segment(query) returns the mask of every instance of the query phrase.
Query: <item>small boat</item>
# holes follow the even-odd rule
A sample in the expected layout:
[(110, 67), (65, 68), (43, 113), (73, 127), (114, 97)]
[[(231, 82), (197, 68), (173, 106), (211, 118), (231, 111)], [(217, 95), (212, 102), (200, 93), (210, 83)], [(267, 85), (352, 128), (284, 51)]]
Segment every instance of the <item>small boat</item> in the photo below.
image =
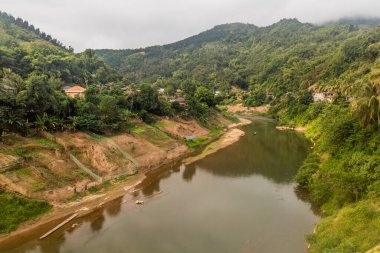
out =
[(253, 132), (253, 135), (256, 135), (257, 133), (258, 132)]

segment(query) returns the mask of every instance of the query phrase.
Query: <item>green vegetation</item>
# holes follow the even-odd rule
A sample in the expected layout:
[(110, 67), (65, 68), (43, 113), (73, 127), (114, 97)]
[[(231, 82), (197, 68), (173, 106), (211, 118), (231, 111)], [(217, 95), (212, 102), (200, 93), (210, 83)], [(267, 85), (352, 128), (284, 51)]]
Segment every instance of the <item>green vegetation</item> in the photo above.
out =
[(33, 138), (36, 142), (39, 145), (43, 147), (52, 148), (60, 148), (59, 144), (56, 143), (44, 138), (35, 138), (37, 137)]
[[(130, 126), (131, 118), (137, 117), (154, 126), (157, 116), (176, 116), (196, 118), (204, 126), (212, 130), (212, 136), (218, 134), (219, 128), (214, 124), (216, 105), (224, 105), (241, 102), (248, 106), (271, 105), (270, 114), (284, 124), (291, 126), (307, 125), (307, 134), (315, 143), (313, 150), (300, 169), (295, 178), (298, 183), (309, 191), (312, 201), (321, 208), (324, 218), (317, 227), (316, 233), (308, 236), (312, 252), (363, 252), (379, 243), (380, 233), (379, 224), (380, 176), (380, 26), (375, 25), (377, 21), (345, 20), (335, 23), (318, 26), (302, 23), (294, 19), (284, 19), (273, 25), (259, 28), (253, 25), (236, 23), (217, 26), (210, 30), (176, 43), (135, 50), (87, 50), (80, 54), (75, 54), (23, 21), (14, 19), (1, 12), (0, 19), (0, 79), (0, 132), (2, 137), (11, 131), (27, 135), (34, 129), (43, 131), (82, 130), (100, 133), (110, 133), (129, 129), (133, 133), (143, 136), (158, 145), (164, 144), (170, 138), (153, 127)], [(61, 87), (75, 83), (87, 88), (84, 98), (70, 98), (61, 91)], [(317, 91), (331, 94), (328, 100), (313, 103), (313, 95)], [(194, 148), (202, 144), (208, 138), (197, 138), (185, 141), (188, 146)], [(52, 147), (50, 143), (40, 140), (40, 146)], [(232, 115), (224, 114), (227, 119), (238, 121)], [(18, 150), (21, 156), (25, 157), (26, 150)], [(163, 127), (159, 122), (156, 127)], [(21, 174), (28, 171), (20, 170)]]
[(191, 148), (196, 148), (202, 145), (205, 141), (209, 140), (209, 137), (199, 137), (189, 140), (185, 140), (186, 145)]
[(47, 203), (42, 201), (32, 200), (24, 198), (16, 194), (10, 193), (0, 193), (0, 233), (5, 233), (14, 230), (22, 223), (29, 220), (34, 219), (50, 210), (51, 206)]
[(345, 207), (341, 210), (333, 215), (324, 218), (317, 226), (317, 233), (308, 236), (308, 241), (313, 245), (311, 253), (330, 252), (365, 252), (379, 243), (380, 215), (379, 207), (375, 205), (370, 201), (361, 201), (354, 205)]
[(239, 118), (235, 116), (232, 114), (225, 112), (222, 113), (223, 117), (234, 123), (238, 123), (240, 122)]
[(97, 193), (101, 191), (110, 187), (111, 185), (111, 181), (109, 180), (104, 181), (101, 185), (92, 187), (89, 189), (90, 194), (91, 193)]
[(378, 239), (380, 235), (379, 224), (379, 203), (380, 197), (379, 193), (380, 177), (380, 134), (378, 129), (377, 122), (365, 122), (359, 114), (345, 102), (341, 103), (313, 103), (302, 113), (291, 119), (294, 124), (303, 123), (307, 125), (307, 136), (315, 141), (315, 145), (311, 153), (300, 168), (295, 178), (298, 183), (309, 191), (312, 201), (321, 208), (322, 213), (325, 217), (316, 228), (316, 233), (308, 236), (311, 247), (311, 252), (363, 252), (379, 243)]
[[(364, 72), (368, 70), (378, 55), (379, 27), (367, 28), (344, 23), (340, 24), (329, 24), (325, 26), (317, 26), (301, 23), (294, 19), (285, 19), (270, 26), (261, 28), (246, 24), (229, 24), (217, 26), (210, 30), (182, 41), (173, 44), (136, 50), (96, 50), (96, 54), (125, 75), (133, 82), (149, 82), (165, 89), (168, 94), (174, 94), (177, 89), (185, 91), (195, 86), (206, 85), (212, 93), (218, 91), (217, 103), (244, 101), (246, 105), (255, 106), (286, 98), (293, 99), (298, 97), (300, 93), (315, 84), (318, 90), (325, 90), (335, 89), (345, 95), (338, 89), (339, 85), (335, 79), (352, 67), (359, 70), (358, 62), (370, 64), (359, 71)], [(234, 88), (239, 87), (245, 91), (239, 94)], [(273, 96), (267, 96), (269, 92)]]

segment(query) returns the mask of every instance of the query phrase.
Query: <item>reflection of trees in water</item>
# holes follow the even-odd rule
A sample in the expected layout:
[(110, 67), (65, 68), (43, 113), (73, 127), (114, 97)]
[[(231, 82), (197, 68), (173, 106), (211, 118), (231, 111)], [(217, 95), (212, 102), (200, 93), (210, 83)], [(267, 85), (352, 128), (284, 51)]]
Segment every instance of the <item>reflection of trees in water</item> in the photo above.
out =
[(142, 189), (142, 192), (144, 196), (149, 196), (153, 195), (154, 192), (156, 192), (160, 191), (160, 180), (162, 179), (158, 179), (154, 181), (150, 184)]
[(101, 230), (103, 227), (105, 221), (105, 217), (102, 211), (101, 214), (95, 219), (91, 222), (90, 226), (92, 230), (92, 232), (96, 232)]
[(173, 172), (172, 170), (169, 170), (165, 171), (156, 177), (147, 178), (144, 183), (142, 184), (147, 185), (141, 189), (143, 190), (141, 190), (144, 196), (150, 196), (154, 194), (155, 192), (159, 192), (160, 190), (160, 182), (162, 179), (169, 178)]
[[(12, 242), (8, 245), (1, 245), (6, 248), (0, 247), (0, 252), (15, 253), (39, 252), (44, 253), (49, 253), (47, 252), (56, 253), (60, 252), (61, 245), (65, 242), (65, 238), (64, 234), (56, 234), (58, 233), (53, 234), (46, 240), (40, 240), (38, 239), (42, 234), (47, 232), (48, 229), (51, 229), (51, 227), (44, 227), (43, 225), (43, 230), (40, 229), (32, 230), (33, 235), (33, 239), (28, 236), (24, 237), (22, 234), (17, 236), (16, 241)], [(22, 243), (27, 242), (24, 244)]]
[(294, 192), (298, 199), (299, 199), (304, 202), (306, 202), (310, 204), (310, 210), (315, 214), (313, 215), (321, 216), (320, 208), (311, 201), (309, 192), (305, 189), (300, 186), (298, 186), (294, 188)]
[(143, 181), (142, 185), (146, 185), (142, 187), (141, 191), (144, 196), (150, 196), (154, 194), (155, 193), (160, 191), (160, 184), (161, 180), (168, 178), (173, 174), (171, 173), (177, 173), (183, 170), (182, 179), (183, 177), (184, 181), (190, 182), (194, 176), (196, 172), (196, 168), (193, 164), (188, 166), (176, 164), (176, 166), (170, 167), (170, 169), (166, 168), (166, 170), (161, 170), (161, 174), (155, 174), (148, 177)]
[(191, 164), (193, 165), (189, 165), (184, 168), (184, 171), (182, 177), (186, 182), (190, 182), (196, 173), (196, 169), (195, 165)]
[[(280, 132), (267, 122), (258, 122), (253, 125), (245, 127), (246, 134), (239, 142), (217, 152), (196, 163), (200, 167), (218, 176), (235, 177), (248, 176), (254, 174), (260, 174), (278, 183), (289, 182), (299, 167), (306, 156), (308, 151), (308, 141), (301, 135), (295, 132), (286, 131)], [(257, 131), (257, 136), (252, 133)]]
[[(63, 234), (58, 237), (55, 238), (54, 243), (52, 243), (48, 241), (43, 241), (40, 245), (40, 249), (42, 253), (59, 253), (60, 251), (61, 245), (65, 242), (65, 238), (64, 234)], [(25, 252), (27, 252), (26, 250)]]
[(122, 207), (122, 203), (123, 197), (121, 197), (117, 199), (108, 204), (107, 204), (105, 212), (110, 216), (113, 217), (117, 216), (120, 212)]
[[(92, 232), (96, 232), (102, 229), (106, 219), (104, 213), (106, 213), (111, 216), (115, 216), (119, 214), (122, 208), (122, 198), (118, 198), (105, 206), (107, 207), (98, 209), (90, 214), (80, 219), (75, 221), (75, 223), (79, 223), (79, 226), (75, 228), (71, 227), (73, 223), (69, 223), (64, 226), (64, 231), (60, 230), (50, 236), (44, 240), (38, 240), (38, 236), (36, 239), (39, 242), (33, 241), (22, 246), (14, 247), (6, 252), (13, 253), (40, 252), (43, 253), (58, 253), (61, 251), (61, 247), (66, 240), (66, 236), (73, 233), (76, 229), (80, 227), (86, 223), (90, 223), (90, 227)], [(47, 229), (51, 229), (51, 227)]]

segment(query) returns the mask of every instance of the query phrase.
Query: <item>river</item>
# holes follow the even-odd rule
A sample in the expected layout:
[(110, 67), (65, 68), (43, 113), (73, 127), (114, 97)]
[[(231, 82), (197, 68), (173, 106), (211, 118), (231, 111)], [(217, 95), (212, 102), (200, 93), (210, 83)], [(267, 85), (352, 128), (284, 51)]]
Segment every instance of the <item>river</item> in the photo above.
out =
[[(71, 224), (44, 240), (29, 240), (20, 242), (18, 246), (5, 252), (14, 253), (182, 253), (297, 253), (306, 252), (305, 234), (311, 232), (319, 217), (307, 200), (307, 195), (298, 189), (292, 178), (309, 151), (310, 144), (303, 135), (296, 132), (276, 130), (274, 124), (268, 120), (260, 119), (242, 128), (247, 133), (238, 142), (188, 166), (179, 164), (162, 170), (147, 178), (140, 190), (125, 196), (110, 203), (103, 208), (78, 221), (78, 226), (73, 229)], [(135, 205), (134, 200), (144, 200), (144, 205)]]

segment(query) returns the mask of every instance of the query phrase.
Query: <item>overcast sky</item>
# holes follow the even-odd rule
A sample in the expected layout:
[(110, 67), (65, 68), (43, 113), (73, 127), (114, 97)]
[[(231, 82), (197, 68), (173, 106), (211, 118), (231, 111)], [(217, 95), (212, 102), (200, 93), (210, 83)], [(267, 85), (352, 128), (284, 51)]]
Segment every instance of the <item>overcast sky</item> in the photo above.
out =
[(260, 26), (269, 25), (283, 18), (297, 18), (301, 21), (316, 23), (348, 16), (380, 16), (380, 0), (0, 0), (0, 10), (7, 12), (16, 17), (20, 17), (28, 21), (67, 45), (74, 46), (76, 53), (87, 48), (111, 48), (115, 49), (134, 48), (171, 43), (198, 33), (219, 24), (235, 22), (251, 23)]

